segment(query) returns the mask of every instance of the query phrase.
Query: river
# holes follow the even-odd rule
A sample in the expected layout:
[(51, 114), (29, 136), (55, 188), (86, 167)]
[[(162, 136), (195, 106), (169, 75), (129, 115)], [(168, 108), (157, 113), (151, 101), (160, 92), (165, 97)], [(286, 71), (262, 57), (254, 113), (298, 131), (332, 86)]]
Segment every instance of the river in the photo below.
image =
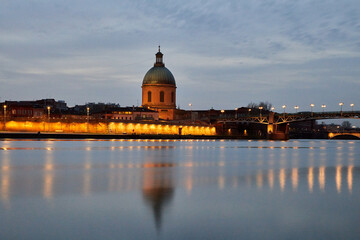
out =
[(53, 140), (36, 141), (30, 140), (2, 140), (0, 146), (0, 239), (359, 239), (360, 199), (360, 141), (327, 140), (254, 141), (242, 140), (225, 141), (217, 140), (105, 140), (91, 140), (75, 141)]

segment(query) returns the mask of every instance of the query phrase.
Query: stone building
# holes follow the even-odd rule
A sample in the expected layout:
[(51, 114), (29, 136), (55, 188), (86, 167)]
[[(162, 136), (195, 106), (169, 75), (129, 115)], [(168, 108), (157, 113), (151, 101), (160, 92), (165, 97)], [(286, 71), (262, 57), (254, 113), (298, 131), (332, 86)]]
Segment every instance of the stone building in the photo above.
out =
[(174, 120), (176, 117), (176, 84), (175, 79), (173, 75), (165, 66), (163, 59), (163, 55), (160, 50), (160, 45), (159, 50), (156, 54), (156, 61), (154, 65), (145, 75), (142, 84), (142, 106), (159, 112), (159, 118), (166, 120)]

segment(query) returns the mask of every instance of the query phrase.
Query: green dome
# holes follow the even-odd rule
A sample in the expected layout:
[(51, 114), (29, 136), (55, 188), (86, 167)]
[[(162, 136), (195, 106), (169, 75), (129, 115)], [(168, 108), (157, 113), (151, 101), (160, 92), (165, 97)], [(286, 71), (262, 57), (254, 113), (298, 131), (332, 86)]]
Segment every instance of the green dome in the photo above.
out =
[(148, 71), (144, 77), (142, 85), (143, 84), (165, 84), (177, 86), (176, 85), (175, 79), (173, 75), (166, 67), (162, 66), (154, 66)]

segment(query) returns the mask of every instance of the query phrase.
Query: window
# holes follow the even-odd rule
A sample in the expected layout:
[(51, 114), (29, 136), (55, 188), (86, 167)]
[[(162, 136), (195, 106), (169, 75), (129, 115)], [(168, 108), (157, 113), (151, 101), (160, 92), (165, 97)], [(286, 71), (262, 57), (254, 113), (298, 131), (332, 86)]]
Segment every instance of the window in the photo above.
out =
[(151, 91), (148, 91), (148, 102), (151, 102), (151, 95), (152, 95)]
[(160, 93), (160, 102), (164, 102), (164, 93), (162, 90)]
[(174, 92), (171, 92), (171, 102), (174, 103)]

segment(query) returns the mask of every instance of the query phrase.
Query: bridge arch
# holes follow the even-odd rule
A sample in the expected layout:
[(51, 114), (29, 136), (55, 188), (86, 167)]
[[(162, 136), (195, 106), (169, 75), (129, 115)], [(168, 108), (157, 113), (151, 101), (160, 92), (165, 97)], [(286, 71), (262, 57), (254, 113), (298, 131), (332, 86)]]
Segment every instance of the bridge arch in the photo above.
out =
[(360, 133), (329, 133), (328, 137), (330, 138), (328, 139), (345, 139), (360, 140)]

